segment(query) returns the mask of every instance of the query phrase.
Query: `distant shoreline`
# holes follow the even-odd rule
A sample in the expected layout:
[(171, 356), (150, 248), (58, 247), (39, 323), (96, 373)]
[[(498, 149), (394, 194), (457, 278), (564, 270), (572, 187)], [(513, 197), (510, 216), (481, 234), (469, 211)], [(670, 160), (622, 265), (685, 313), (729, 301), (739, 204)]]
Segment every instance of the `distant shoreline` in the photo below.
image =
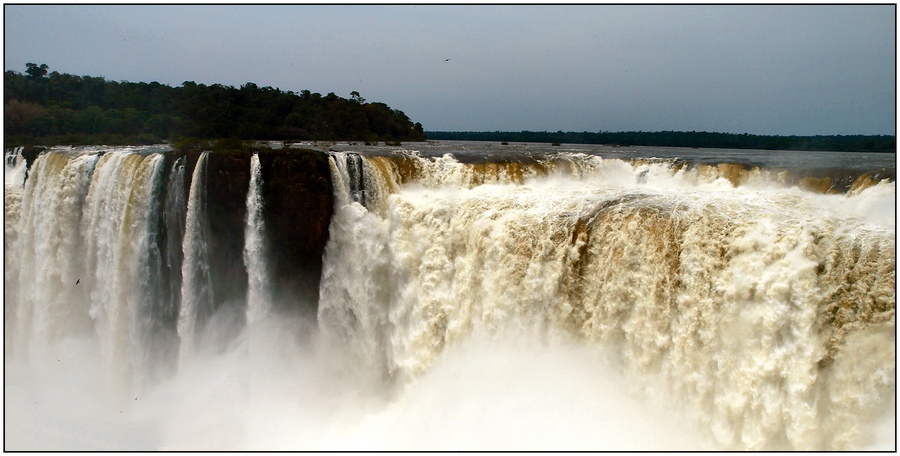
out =
[(880, 135), (838, 135), (792, 136), (759, 135), (703, 132), (678, 132), (672, 131), (650, 132), (546, 132), (521, 131), (517, 132), (494, 131), (425, 131), (428, 140), (454, 140), (539, 143), (562, 144), (597, 144), (623, 147), (634, 146), (737, 149), (831, 151), (838, 152), (865, 152), (896, 153), (896, 136)]

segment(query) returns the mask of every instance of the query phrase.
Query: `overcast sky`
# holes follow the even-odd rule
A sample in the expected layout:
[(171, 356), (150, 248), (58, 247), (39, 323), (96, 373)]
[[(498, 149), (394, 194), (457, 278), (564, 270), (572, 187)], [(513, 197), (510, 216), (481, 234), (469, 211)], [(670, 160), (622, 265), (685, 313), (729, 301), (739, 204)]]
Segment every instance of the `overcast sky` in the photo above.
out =
[(44, 63), (60, 73), (99, 76), (115, 81), (150, 82), (179, 86), (185, 81), (238, 87), (247, 82), (293, 91), (333, 92), (347, 99), (354, 90), (370, 101), (380, 101), (402, 111), (429, 131), (463, 130), (610, 131), (704, 131), (788, 135), (843, 134), (895, 134), (895, 5), (695, 6), (673, 5), (481, 6), (443, 5), (393, 6), (281, 5), (258, 6), (4, 5), (5, 70), (25, 71), (25, 62)]

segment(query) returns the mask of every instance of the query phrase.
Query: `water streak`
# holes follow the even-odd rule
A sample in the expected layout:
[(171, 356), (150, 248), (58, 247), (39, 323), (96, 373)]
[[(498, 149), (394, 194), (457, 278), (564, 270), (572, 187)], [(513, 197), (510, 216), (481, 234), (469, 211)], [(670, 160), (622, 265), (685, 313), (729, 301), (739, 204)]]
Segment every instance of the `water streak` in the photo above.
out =
[(167, 301), (170, 305), (166, 313), (177, 315), (180, 304), (182, 279), (181, 274), (181, 268), (183, 257), (182, 243), (184, 239), (186, 215), (187, 209), (185, 183), (185, 157), (179, 157), (174, 164), (168, 180), (164, 210), (164, 215), (166, 231), (166, 254), (165, 258), (166, 268), (169, 272), (169, 287)]
[(198, 159), (192, 176), (187, 208), (184, 239), (182, 246), (184, 257), (182, 269), (181, 305), (177, 325), (177, 331), (181, 342), (179, 359), (183, 361), (192, 354), (197, 343), (197, 333), (212, 312), (213, 300), (213, 289), (211, 284), (208, 245), (209, 245), (209, 230), (206, 209), (206, 171), (209, 152), (204, 152)]
[(269, 288), (269, 279), (266, 260), (266, 242), (264, 222), (264, 204), (262, 194), (261, 164), (257, 153), (251, 157), (251, 177), (246, 201), (247, 209), (245, 232), (245, 243), (243, 257), (248, 276), (247, 309), (247, 324), (255, 322), (269, 315), (271, 311), (272, 297)]

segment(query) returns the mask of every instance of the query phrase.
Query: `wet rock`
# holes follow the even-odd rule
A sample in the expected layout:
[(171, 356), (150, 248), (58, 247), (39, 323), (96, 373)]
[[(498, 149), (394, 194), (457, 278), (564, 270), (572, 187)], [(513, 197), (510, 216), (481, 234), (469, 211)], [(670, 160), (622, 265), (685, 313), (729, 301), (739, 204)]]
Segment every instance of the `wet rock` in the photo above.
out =
[[(315, 315), (324, 249), (328, 238), (328, 229), (333, 209), (331, 177), (326, 154), (318, 151), (295, 149), (258, 151), (261, 164), (268, 265), (275, 308), (281, 311)], [(214, 152), (209, 155), (207, 174), (207, 210), (211, 238), (209, 248), (212, 286), (216, 293), (214, 307), (244, 301), (247, 293), (247, 274), (243, 261), (246, 197), (250, 180), (250, 161), (253, 151)], [(202, 151), (171, 152), (171, 163), (181, 156), (186, 156), (185, 174), (189, 179)], [(190, 184), (185, 184), (185, 201)]]
[(296, 149), (260, 152), (265, 212), (264, 222), (267, 230), (270, 251), (269, 266), (273, 280), (272, 288), (277, 307), (301, 310), (305, 313), (316, 310), (324, 249), (328, 239), (328, 230), (333, 210), (333, 198), (330, 169), (326, 153), (317, 151)]

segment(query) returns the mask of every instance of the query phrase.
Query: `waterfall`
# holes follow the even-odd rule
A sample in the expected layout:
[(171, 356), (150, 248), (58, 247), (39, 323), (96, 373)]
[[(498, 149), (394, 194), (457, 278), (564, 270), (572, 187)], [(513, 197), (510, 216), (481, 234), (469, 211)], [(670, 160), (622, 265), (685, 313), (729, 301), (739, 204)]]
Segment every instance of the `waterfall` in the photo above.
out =
[(79, 228), (83, 215), (90, 212), (84, 206), (97, 156), (70, 157), (61, 153), (51, 153), (40, 156), (33, 165), (18, 207), (7, 207), (7, 211), (18, 209), (18, 213), (7, 220), (7, 233), (14, 232), (14, 242), (6, 254), (15, 258), (18, 264), (7, 273), (8, 286), (15, 299), (7, 304), (7, 331), (15, 334), (12, 352), (19, 356), (39, 356), (47, 347), (69, 335), (86, 331), (89, 327), (86, 308), (90, 302), (90, 266), (84, 263), (86, 253)]
[[(151, 322), (158, 297), (157, 291), (161, 273), (161, 261), (156, 242), (157, 233), (158, 199), (165, 160), (162, 154), (143, 155), (135, 153), (104, 154), (97, 162), (84, 205), (85, 217), (82, 222), (88, 274), (80, 278), (83, 286), (90, 289), (90, 315), (95, 321), (102, 348), (110, 372), (121, 382), (142, 382), (140, 375), (153, 367), (146, 365), (149, 356), (147, 342), (151, 337)], [(78, 277), (69, 278), (74, 284)]]
[[(16, 309), (13, 303), (17, 303), (18, 259), (15, 255), (20, 255), (22, 251), (16, 249), (19, 229), (19, 217), (24, 190), (25, 168), (26, 163), (22, 155), (23, 148), (19, 147), (7, 152), (4, 170), (4, 268), (4, 300), (7, 304), (4, 308), (4, 321), (8, 323), (14, 321)], [(4, 355), (8, 358), (14, 356), (14, 332), (6, 329), (4, 341)]]
[[(139, 373), (145, 370), (152, 308), (156, 300), (155, 292), (160, 276), (160, 261), (156, 246), (158, 205), (155, 194), (160, 188), (164, 158), (161, 154), (143, 155), (126, 151), (115, 154), (80, 154), (52, 151), (39, 156), (33, 164), (18, 204), (7, 205), (7, 233), (16, 233), (6, 240), (7, 255), (15, 258), (16, 264), (6, 273), (7, 307), (8, 354), (20, 358), (48, 356), (52, 347), (67, 337), (96, 332), (110, 373), (116, 383), (124, 386), (141, 381)], [(18, 190), (7, 188), (7, 204)]]
[[(712, 176), (666, 163), (635, 163), (584, 156), (560, 156), (538, 163), (493, 168), (460, 163), (449, 156), (433, 159), (410, 155), (396, 158), (384, 167), (384, 157), (361, 157), (364, 164), (336, 152), (331, 159), (336, 205), (326, 252), (320, 297), (319, 323), (325, 333), (353, 347), (361, 366), (399, 380), (425, 373), (445, 349), (475, 331), (496, 334), (518, 331), (572, 337), (615, 350), (621, 370), (641, 380), (646, 393), (666, 391), (665, 397), (685, 398), (679, 406), (726, 448), (843, 448), (859, 429), (838, 424), (860, 419), (894, 388), (894, 226), (882, 213), (862, 217), (850, 207), (894, 190), (893, 182), (868, 187), (869, 195), (821, 195), (749, 177), (735, 187), (727, 168), (711, 169)], [(384, 213), (368, 209), (373, 202), (360, 183), (368, 179), (407, 183), (382, 196)], [(355, 178), (354, 169), (367, 173), (363, 179)]]
[(182, 278), (181, 273), (181, 268), (183, 256), (182, 246), (185, 232), (185, 224), (187, 207), (185, 197), (185, 157), (179, 157), (174, 164), (168, 182), (164, 210), (164, 214), (167, 237), (166, 242), (166, 268), (169, 272), (169, 287), (167, 301), (169, 305), (168, 312), (177, 316), (180, 305)]
[(344, 154), (344, 161), (342, 169), (346, 172), (347, 180), (350, 190), (351, 199), (365, 206), (366, 202), (365, 188), (364, 183), (363, 159), (359, 154), (351, 153)]
[[(830, 450), (880, 448), (896, 439), (890, 420), (895, 393), (896, 183), (866, 175), (845, 174), (838, 193), (827, 178), (799, 178), (775, 170), (727, 164), (690, 165), (671, 159), (623, 159), (554, 150), (500, 159), (470, 155), (461, 160), (439, 148), (433, 155), (393, 150), (380, 156), (338, 151), (327, 155), (333, 198), (319, 198), (328, 179), (302, 171), (321, 166), (322, 155), (277, 155), (264, 183), (260, 155), (160, 153), (160, 148), (65, 148), (41, 152), (27, 170), (20, 148), (6, 155), (4, 314), (8, 430), (15, 449), (102, 449), (133, 441), (140, 449), (403, 448), (445, 449), (461, 442), (462, 448), (544, 445), (548, 449), (664, 449), (682, 437), (677, 449)], [(319, 278), (316, 314), (276, 300), (293, 292), (277, 286), (301, 255), (272, 255), (309, 241), (302, 236), (277, 236), (299, 219), (279, 212), (275, 188), (311, 198), (289, 207), (329, 224)], [(440, 448), (427, 447), (443, 435)]]
[[(366, 191), (361, 177), (355, 178), (365, 162), (356, 154), (333, 153), (330, 163), (335, 196), (335, 211), (329, 229), (329, 241), (325, 248), (318, 314), (319, 323), (325, 335), (335, 344), (348, 346), (357, 352), (358, 366), (363, 372), (381, 377), (389, 374), (386, 343), (388, 320), (388, 297), (392, 283), (388, 271), (387, 256), (388, 232), (386, 222), (363, 206), (359, 196)], [(367, 230), (368, 236), (360, 237), (358, 230)], [(353, 156), (361, 161), (356, 162)]]
[(5, 158), (4, 177), (4, 184), (5, 188), (20, 188), (24, 185), (26, 172), (26, 161), (23, 155), (24, 147), (19, 147), (6, 152)]
[(177, 325), (177, 331), (181, 341), (179, 358), (182, 360), (191, 355), (197, 342), (198, 331), (212, 312), (213, 300), (213, 292), (210, 275), (210, 269), (208, 253), (209, 231), (206, 209), (206, 170), (209, 152), (204, 152), (198, 159), (192, 177), (187, 207), (184, 238), (182, 246), (184, 258), (182, 265), (181, 305)]
[(251, 158), (251, 178), (246, 200), (247, 210), (245, 231), (244, 262), (248, 274), (247, 319), (248, 324), (267, 316), (271, 311), (271, 303), (272, 299), (269, 287), (269, 280), (266, 261), (266, 241), (263, 216), (264, 216), (264, 208), (262, 194), (262, 187), (261, 166), (258, 154), (254, 154)]

